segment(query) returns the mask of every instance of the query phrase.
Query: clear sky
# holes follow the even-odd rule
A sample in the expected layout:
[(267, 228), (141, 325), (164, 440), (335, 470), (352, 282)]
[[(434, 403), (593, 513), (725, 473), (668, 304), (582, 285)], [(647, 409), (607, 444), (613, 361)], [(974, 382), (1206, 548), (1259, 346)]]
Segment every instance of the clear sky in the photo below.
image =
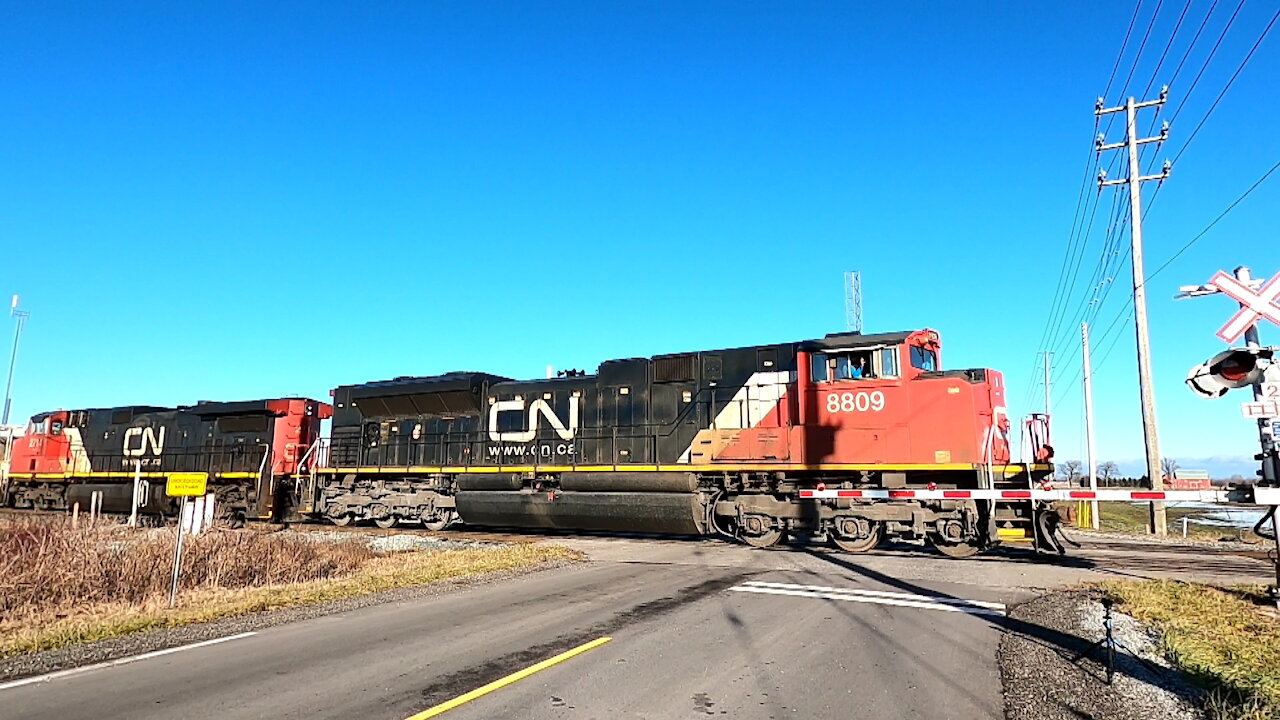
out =
[[(1134, 10), (1134, 2), (1007, 3), (453, 3), (9, 3), (0, 27), (0, 178), (0, 294), (19, 293), (30, 312), (15, 379), (15, 417), (49, 409), (303, 394), (323, 398), (335, 384), (469, 368), (526, 378), (611, 358), (806, 338), (844, 329), (842, 271), (862, 270), (867, 331), (931, 327), (944, 334), (944, 364), (1004, 370), (1014, 416), (1040, 408), (1035, 355), (1048, 319), (1095, 131), (1094, 100), (1106, 87)], [(1280, 271), (1276, 237), (1280, 179), (1272, 178), (1149, 283), (1152, 338), (1163, 448), (1180, 458), (1246, 457), (1256, 443), (1234, 400), (1198, 401), (1181, 384), (1190, 366), (1224, 347), (1212, 334), (1233, 309), (1225, 297), (1173, 302), (1175, 289), (1243, 263), (1266, 275)], [(1148, 269), (1159, 267), (1276, 162), (1280, 31), (1267, 38), (1185, 152), (1146, 218)], [(1195, 0), (1173, 37), (1184, 2), (1164, 2), (1128, 83), (1155, 2), (1145, 1), (1107, 100), (1145, 91), (1167, 42), (1174, 37), (1157, 86), (1190, 46), (1164, 116), (1181, 113), (1159, 158), (1175, 156), (1275, 13), (1271, 2), (1246, 2), (1190, 97), (1185, 94), (1238, 3), (1220, 1), (1194, 48), (1189, 43), (1211, 3)], [(1142, 457), (1132, 331), (1121, 308), (1132, 282), (1128, 267), (1114, 263), (1095, 275), (1116, 287), (1097, 311), (1097, 336), (1119, 315), (1097, 355), (1098, 454), (1121, 461)], [(1074, 313), (1062, 325), (1054, 392), (1060, 456), (1080, 457), (1081, 423)], [(1069, 310), (1090, 293), (1116, 189), (1106, 189), (1085, 247)]]

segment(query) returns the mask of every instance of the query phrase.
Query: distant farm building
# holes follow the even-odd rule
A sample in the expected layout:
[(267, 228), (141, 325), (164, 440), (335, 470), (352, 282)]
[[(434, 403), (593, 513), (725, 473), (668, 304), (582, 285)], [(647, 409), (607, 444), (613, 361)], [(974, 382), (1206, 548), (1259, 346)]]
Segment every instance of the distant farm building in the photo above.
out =
[(1212, 488), (1211, 478), (1208, 471), (1200, 470), (1191, 470), (1177, 469), (1174, 473), (1174, 478), (1166, 480), (1167, 489), (1180, 490), (1208, 490)]

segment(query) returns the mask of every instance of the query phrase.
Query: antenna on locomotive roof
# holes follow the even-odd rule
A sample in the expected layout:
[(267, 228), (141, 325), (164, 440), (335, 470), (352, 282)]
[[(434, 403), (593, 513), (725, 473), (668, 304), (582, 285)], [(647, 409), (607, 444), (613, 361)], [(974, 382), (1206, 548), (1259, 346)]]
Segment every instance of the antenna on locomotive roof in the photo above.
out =
[(851, 332), (861, 333), (863, 328), (862, 319), (862, 297), (860, 271), (845, 271), (845, 317), (846, 331)]
[(556, 377), (555, 370), (553, 365), (546, 365), (546, 379), (552, 379)]

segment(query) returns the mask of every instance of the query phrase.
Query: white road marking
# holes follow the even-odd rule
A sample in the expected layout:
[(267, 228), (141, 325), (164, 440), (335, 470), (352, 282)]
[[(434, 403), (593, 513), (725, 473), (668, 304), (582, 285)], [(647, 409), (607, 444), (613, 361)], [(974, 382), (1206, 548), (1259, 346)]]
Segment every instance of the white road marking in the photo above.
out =
[(881, 591), (754, 581), (749, 581), (741, 585), (730, 587), (731, 591), (837, 600), (918, 608), (983, 615), (1005, 616), (1005, 604), (967, 600), (948, 597)]
[(184, 651), (249, 637), (258, 633), (251, 631), (234, 635), (204, 641), (167, 649), (155, 651), (118, 659), (16, 680), (0, 684), (0, 691), (37, 683), (46, 682), (96, 670), (122, 665)]
[(922, 595), (888, 591), (867, 590), (851, 588), (766, 582), (762, 581), (748, 581), (743, 585), (767, 587), (832, 592), (847, 594), (910, 600), (924, 600), (936, 603), (960, 605), (1000, 610), (1006, 610), (1005, 604), (956, 598), (944, 596)]

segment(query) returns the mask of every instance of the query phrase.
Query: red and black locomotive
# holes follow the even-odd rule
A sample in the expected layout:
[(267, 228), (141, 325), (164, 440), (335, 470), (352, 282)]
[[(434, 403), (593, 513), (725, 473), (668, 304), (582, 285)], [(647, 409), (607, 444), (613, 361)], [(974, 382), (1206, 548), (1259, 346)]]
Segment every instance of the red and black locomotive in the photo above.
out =
[[(553, 378), (521, 381), (473, 371), (340, 386), (334, 391), (329, 442), (313, 442), (329, 406), (304, 400), (255, 403), (274, 412), (248, 413), (246, 404), (204, 404), (165, 412), (200, 418), (201, 438), (184, 445), (216, 484), (241, 487), (245, 499), (233, 501), (251, 517), (307, 516), (344, 524), (366, 520), (385, 527), (407, 522), (440, 529), (460, 519), (468, 525), (727, 535), (757, 546), (775, 545), (791, 534), (824, 536), (851, 553), (868, 550), (887, 537), (934, 545), (950, 555), (969, 555), (1009, 534), (1047, 536), (1053, 511), (1029, 501), (801, 498), (815, 488), (874, 489), (949, 488), (978, 490), (1033, 487), (1051, 474), (1044, 430), (1030, 434), (1034, 461), (1013, 462), (1002, 375), (990, 369), (943, 370), (939, 334), (923, 330), (873, 335), (842, 333), (807, 341), (606, 361), (594, 374), (570, 371)], [(146, 424), (118, 424), (113, 456), (84, 466), (65, 441), (54, 454), (63, 465), (35, 470), (23, 466), (40, 450), (14, 454), (10, 469), (10, 504), (62, 507), (103, 471), (128, 477), (127, 453), (147, 444)], [(242, 417), (272, 417), (260, 434), (297, 417), (299, 430), (284, 443), (263, 434), (241, 440), (231, 430)], [(48, 414), (38, 417), (27, 443), (55, 442)], [(227, 444), (258, 451), (227, 459)], [(223, 407), (244, 407), (245, 415), (218, 414)], [(64, 438), (73, 414), (62, 413), (60, 432)], [(173, 469), (162, 461), (146, 471), (163, 474)]]
[(273, 518), (288, 508), (303, 507), (302, 497), (289, 497), (292, 484), (285, 480), (305, 469), (301, 462), (320, 436), (320, 421), (329, 415), (329, 405), (306, 399), (274, 399), (243, 402), (204, 402), (188, 407), (168, 408), (145, 406), (44, 412), (32, 418), (25, 435), (12, 440), (7, 486), (0, 488), (0, 498), (12, 507), (43, 510), (64, 510), (79, 502), (88, 509), (92, 495), (100, 493), (101, 510), (110, 513), (129, 513), (134, 499), (134, 482), (139, 481), (139, 511), (155, 516), (176, 513), (176, 504), (165, 496), (165, 478), (174, 473), (207, 473), (223, 521), (236, 526), (248, 517)]

